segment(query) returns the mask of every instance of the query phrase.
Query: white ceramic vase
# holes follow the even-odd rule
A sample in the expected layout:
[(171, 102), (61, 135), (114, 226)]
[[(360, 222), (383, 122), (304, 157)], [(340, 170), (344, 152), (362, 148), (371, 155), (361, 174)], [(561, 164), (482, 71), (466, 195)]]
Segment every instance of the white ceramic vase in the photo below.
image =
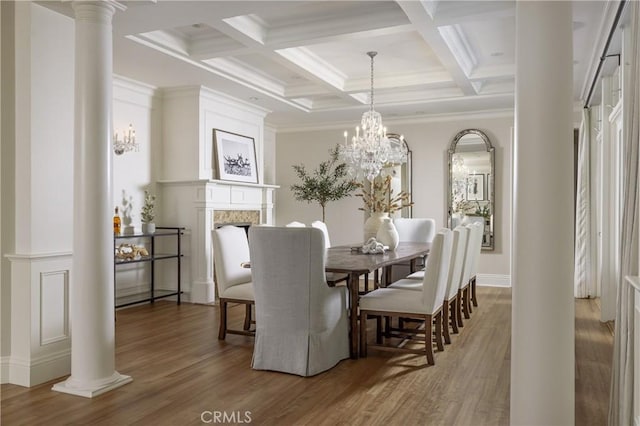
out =
[(399, 235), (391, 219), (387, 217), (383, 219), (383, 221), (378, 230), (376, 237), (377, 241), (388, 247), (392, 251), (396, 249), (399, 243)]
[(156, 228), (155, 223), (152, 222), (148, 223), (144, 223), (143, 221), (142, 226), (142, 233), (145, 234), (152, 234), (154, 233)]
[(365, 221), (364, 226), (364, 242), (368, 241), (371, 237), (377, 238), (377, 233), (380, 226), (385, 218), (388, 218), (388, 213), (384, 212), (372, 212), (369, 218)]

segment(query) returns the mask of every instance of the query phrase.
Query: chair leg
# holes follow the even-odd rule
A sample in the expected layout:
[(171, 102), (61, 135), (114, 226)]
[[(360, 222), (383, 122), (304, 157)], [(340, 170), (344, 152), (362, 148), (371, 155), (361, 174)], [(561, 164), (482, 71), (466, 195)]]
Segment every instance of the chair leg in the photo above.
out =
[(476, 294), (476, 277), (474, 276), (471, 281), (472, 298), (473, 306), (477, 307), (478, 306)]
[(376, 343), (378, 344), (382, 344), (382, 317), (378, 315), (378, 316), (374, 317), (376, 318)]
[(438, 312), (440, 313), (437, 313), (434, 319), (435, 323), (435, 334), (436, 344), (439, 351), (443, 351), (444, 349), (443, 341), (442, 324), (442, 312)]
[(367, 293), (369, 292), (369, 275), (367, 272), (364, 276), (364, 292)]
[[(367, 318), (366, 311), (361, 310), (360, 313), (360, 355), (363, 359), (367, 357)], [(379, 318), (377, 317), (377, 323)]]
[(469, 287), (467, 287), (463, 290), (462, 305), (462, 309), (464, 316), (465, 320), (470, 318), (470, 313), (469, 292)]
[(251, 325), (252, 317), (252, 305), (250, 304), (246, 304), (245, 307), (245, 318), (243, 328), (245, 330), (249, 330)]
[(442, 316), (442, 323), (444, 340), (445, 344), (451, 344), (451, 339), (449, 331), (449, 303), (446, 299), (443, 304), (441, 316)]
[(433, 365), (435, 364), (434, 360), (433, 349), (433, 341), (432, 343), (433, 336), (433, 332), (432, 319), (431, 315), (425, 315), (425, 346), (426, 356), (428, 364)]
[(456, 300), (456, 306), (458, 327), (462, 327), (464, 326), (462, 318), (463, 318), (462, 311), (462, 291), (458, 289), (458, 292)]
[(227, 304), (226, 300), (221, 299), (220, 302), (220, 311), (219, 330), (218, 339), (220, 340), (224, 340), (226, 336), (227, 323)]
[(457, 312), (457, 297), (451, 301), (448, 301), (447, 304), (449, 305), (450, 317), (450, 322), (452, 329), (453, 333), (455, 334), (459, 333), (458, 325)]

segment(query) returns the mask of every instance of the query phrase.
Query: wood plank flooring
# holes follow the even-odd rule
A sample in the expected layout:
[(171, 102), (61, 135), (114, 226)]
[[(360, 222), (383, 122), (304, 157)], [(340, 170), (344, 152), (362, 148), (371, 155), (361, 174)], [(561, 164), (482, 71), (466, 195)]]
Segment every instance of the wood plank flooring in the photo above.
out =
[[(164, 302), (118, 311), (116, 326), (116, 364), (119, 372), (133, 376), (132, 383), (91, 400), (50, 391), (51, 387), (58, 380), (29, 389), (13, 385), (1, 385), (1, 425), (199, 425), (204, 411), (225, 413), (246, 424), (249, 416), (254, 425), (505, 425), (509, 423), (510, 343), (511, 289), (478, 287), (479, 304), (459, 335), (454, 335), (452, 344), (435, 354), (436, 366), (426, 366), (425, 357), (381, 352), (371, 349), (367, 359), (345, 360), (328, 372), (309, 378), (250, 369), (253, 338), (230, 334), (224, 342), (217, 341), (218, 307)], [(593, 300), (577, 300), (576, 305), (576, 425), (606, 425), (612, 338), (606, 327), (598, 321), (598, 312)], [(232, 325), (240, 326), (244, 311), (242, 305), (230, 308)], [(206, 412), (205, 421), (213, 418)]]

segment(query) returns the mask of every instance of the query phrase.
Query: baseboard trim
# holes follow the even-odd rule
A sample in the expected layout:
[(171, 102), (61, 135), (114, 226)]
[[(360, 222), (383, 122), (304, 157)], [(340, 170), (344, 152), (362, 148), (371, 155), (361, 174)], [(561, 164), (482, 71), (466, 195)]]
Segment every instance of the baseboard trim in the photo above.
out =
[(0, 384), (4, 384), (9, 383), (10, 365), (10, 357), (8, 356), (4, 356), (0, 357)]
[(68, 375), (71, 370), (71, 351), (68, 349), (63, 351), (38, 357), (30, 361), (13, 357), (10, 358), (8, 364), (8, 379), (6, 383), (14, 384), (27, 387), (35, 386), (48, 381)]
[(498, 287), (502, 287), (511, 288), (511, 279), (510, 275), (488, 274), (477, 274), (477, 286)]

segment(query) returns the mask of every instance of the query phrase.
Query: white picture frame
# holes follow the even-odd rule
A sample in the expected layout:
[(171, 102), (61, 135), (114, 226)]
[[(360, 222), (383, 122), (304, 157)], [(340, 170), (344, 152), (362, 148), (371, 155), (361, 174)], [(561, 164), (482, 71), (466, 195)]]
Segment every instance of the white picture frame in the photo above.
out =
[(481, 201), (485, 200), (484, 174), (469, 174), (467, 180), (467, 201)]
[(255, 142), (253, 138), (218, 129), (213, 129), (214, 155), (215, 168), (217, 172), (217, 177), (221, 180), (250, 183), (258, 183), (258, 173), (256, 155)]

